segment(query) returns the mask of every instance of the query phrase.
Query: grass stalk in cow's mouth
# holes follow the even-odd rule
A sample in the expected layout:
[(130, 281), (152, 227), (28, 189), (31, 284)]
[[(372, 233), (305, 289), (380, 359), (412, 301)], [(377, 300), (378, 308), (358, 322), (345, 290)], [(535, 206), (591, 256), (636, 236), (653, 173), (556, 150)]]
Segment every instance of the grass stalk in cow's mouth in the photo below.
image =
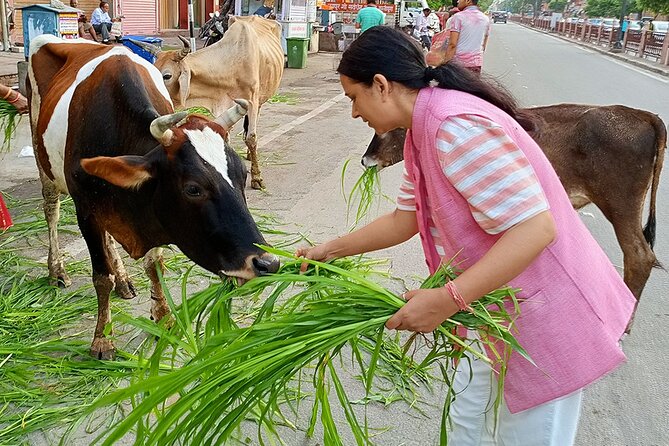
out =
[[(461, 357), (466, 349), (490, 364), (488, 357), (471, 348), (472, 343), (482, 343), (492, 348), (503, 346), (504, 352), (498, 352), (500, 377), (504, 376), (506, 359), (512, 349), (527, 357), (512, 335), (512, 318), (504, 304), (508, 300), (515, 302), (515, 290), (507, 288), (494, 291), (473, 304), (471, 312), (460, 312), (443, 323), (430, 337), (425, 358), (417, 362), (405, 354), (412, 344), (407, 344), (399, 356), (392, 357), (385, 348), (384, 322), (404, 304), (404, 300), (358, 271), (351, 270), (351, 258), (324, 263), (294, 257), (285, 251), (264, 249), (286, 259), (277, 274), (258, 277), (235, 289), (228, 284), (215, 285), (189, 298), (184, 288), (181, 307), (172, 308), (176, 322), (170, 330), (161, 324), (148, 327), (161, 337), (144, 369), (137, 374), (130, 386), (100, 399), (89, 410), (131, 399), (134, 410), (95, 441), (111, 445), (137, 426), (138, 444), (199, 444), (224, 443), (232, 437), (243, 421), (253, 420), (258, 426), (259, 441), (263, 444), (262, 429), (278, 439), (277, 424), (292, 425), (281, 412), (287, 408), (297, 414), (294, 402), (299, 403), (301, 392), (291, 393), (288, 387), (313, 364), (314, 400), (307, 435), (312, 436), (320, 415), (325, 444), (343, 444), (332, 415), (328, 389), (332, 387), (358, 445), (371, 444), (368, 426), (358, 420), (340, 379), (334, 360), (346, 345), (350, 347), (353, 361), (361, 368), (362, 381), (368, 398), (386, 357), (409, 376), (419, 377), (432, 365), (438, 365), (445, 383), (451, 383), (454, 371), (442, 362)], [(230, 302), (235, 298), (256, 296), (269, 293), (250, 326), (240, 327), (230, 317)], [(452, 268), (445, 266), (424, 283), (424, 287), (441, 286), (456, 275)], [(445, 444), (447, 420), (454, 391), (449, 389), (444, 403), (441, 444)], [(481, 340), (466, 340), (454, 334), (456, 326), (478, 330)], [(166, 372), (158, 367), (176, 356), (188, 358), (183, 365)], [(306, 274), (299, 274), (300, 265), (305, 261), (311, 265)]]

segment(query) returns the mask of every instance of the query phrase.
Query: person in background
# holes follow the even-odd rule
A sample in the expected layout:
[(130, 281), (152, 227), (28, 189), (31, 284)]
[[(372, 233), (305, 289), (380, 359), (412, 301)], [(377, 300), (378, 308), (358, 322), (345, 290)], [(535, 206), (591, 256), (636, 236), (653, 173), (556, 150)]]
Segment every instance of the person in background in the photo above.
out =
[(102, 35), (102, 43), (107, 44), (111, 43), (109, 39), (113, 21), (118, 21), (121, 19), (111, 19), (109, 15), (109, 3), (103, 0), (94, 11), (91, 18), (91, 23), (96, 33)]
[(366, 6), (359, 10), (356, 19), (355, 27), (361, 30), (362, 33), (375, 26), (385, 25), (385, 14), (376, 7), (376, 0), (367, 0)]
[(265, 18), (269, 18), (273, 13), (273, 0), (265, 0), (262, 6), (257, 9), (253, 14), (253, 15), (257, 15)]
[[(404, 242), (419, 234), (427, 264), (432, 274), (452, 258), (462, 273), (442, 288), (410, 290), (403, 294), (407, 303), (386, 321), (386, 329), (429, 333), (458, 311), (464, 311), (481, 296), (505, 285), (518, 288), (519, 312), (514, 315), (515, 337), (534, 362), (527, 361), (516, 352), (510, 353), (498, 413), (491, 408), (498, 391), (497, 373), (472, 354), (460, 363), (452, 383), (457, 394), (451, 406), (449, 445), (569, 446), (574, 445), (584, 388), (619, 366), (626, 358), (619, 344), (637, 301), (578, 215), (550, 162), (524, 128), (532, 128), (532, 122), (520, 112), (512, 96), (458, 64), (448, 63), (435, 68), (426, 66), (423, 53), (407, 34), (389, 27), (376, 27), (359, 36), (343, 54), (337, 69), (344, 92), (351, 101), (353, 118), (361, 118), (380, 135), (397, 128), (408, 129), (404, 149), (404, 180), (398, 196), (396, 209), (355, 231), (322, 244), (298, 249), (296, 255), (322, 261), (384, 249)], [(494, 352), (480, 352), (496, 363)]]
[(621, 30), (620, 41), (622, 42), (627, 31), (629, 27), (630, 21), (628, 16), (625, 16), (621, 25)]
[(448, 29), (450, 31), (449, 38), (449, 44), (444, 55), (442, 63), (446, 63), (454, 59), (470, 70), (478, 74), (481, 73), (483, 53), (486, 47), (490, 30), (490, 21), (488, 17), (479, 10), (478, 5), (478, 0), (458, 0), (458, 8), (460, 12), (450, 19)]
[(429, 51), (431, 48), (431, 34), (430, 36), (431, 28), (431, 21), (428, 17), (430, 16), (431, 12), (431, 8), (424, 8), (421, 13), (416, 17), (414, 25), (414, 31), (415, 35), (419, 38), (423, 47)]
[(436, 33), (440, 32), (442, 28), (441, 26), (441, 22), (439, 16), (433, 11), (432, 10), (428, 16), (429, 28), (429, 34), (431, 39), (433, 38)]
[[(94, 41), (97, 41), (97, 35), (92, 25), (88, 20), (87, 16), (82, 12), (78, 12), (78, 31), (79, 37), (84, 38), (87, 31), (91, 36)], [(78, 10), (78, 0), (70, 0), (70, 6)]]

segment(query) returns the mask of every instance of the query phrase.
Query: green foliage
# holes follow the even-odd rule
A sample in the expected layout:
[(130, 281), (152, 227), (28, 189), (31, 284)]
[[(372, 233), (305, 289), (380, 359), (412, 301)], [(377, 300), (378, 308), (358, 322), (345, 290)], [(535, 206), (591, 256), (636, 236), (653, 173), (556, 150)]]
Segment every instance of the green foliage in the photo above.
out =
[(568, 2), (565, 0), (553, 0), (549, 2), (548, 7), (551, 11), (556, 12), (563, 12)]
[(639, 6), (639, 10), (646, 11), (651, 11), (659, 15), (669, 15), (669, 0), (636, 0)]
[(619, 17), (621, 10), (621, 0), (589, 0), (586, 6), (585, 10), (589, 17)]

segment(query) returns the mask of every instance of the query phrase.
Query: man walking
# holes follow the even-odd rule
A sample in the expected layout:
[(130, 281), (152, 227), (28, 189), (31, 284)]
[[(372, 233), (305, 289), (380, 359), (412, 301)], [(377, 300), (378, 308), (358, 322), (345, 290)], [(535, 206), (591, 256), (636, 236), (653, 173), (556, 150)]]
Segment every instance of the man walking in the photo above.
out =
[(448, 20), (449, 39), (449, 43), (444, 56), (443, 63), (453, 60), (457, 61), (465, 67), (478, 74), (481, 74), (482, 59), (487, 43), (490, 30), (490, 20), (482, 13), (478, 7), (478, 0), (458, 0), (457, 8), (461, 11)]
[(370, 28), (374, 26), (384, 25), (385, 21), (385, 14), (376, 7), (376, 0), (367, 0), (367, 5), (360, 10), (357, 15), (355, 27), (361, 30), (361, 34)]

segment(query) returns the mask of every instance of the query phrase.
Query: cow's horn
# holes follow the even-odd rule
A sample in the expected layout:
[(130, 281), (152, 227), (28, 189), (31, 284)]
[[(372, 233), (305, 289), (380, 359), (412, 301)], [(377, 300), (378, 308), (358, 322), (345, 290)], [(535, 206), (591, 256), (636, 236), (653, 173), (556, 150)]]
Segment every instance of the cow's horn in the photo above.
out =
[(217, 123), (227, 130), (229, 130), (237, 122), (247, 114), (249, 107), (248, 101), (244, 99), (234, 99), (235, 104), (215, 120), (216, 124)]
[(178, 35), (178, 37), (181, 41), (182, 42), (184, 47), (181, 50), (178, 55), (178, 58), (181, 59), (185, 58), (190, 52), (190, 44), (189, 40), (184, 37), (180, 35)]
[(159, 117), (153, 120), (150, 126), (150, 130), (153, 137), (162, 144), (167, 145), (171, 142), (172, 134), (171, 128), (188, 115), (186, 111), (179, 112)]
[(130, 42), (155, 56), (157, 56), (162, 50), (161, 48), (157, 46), (147, 42), (144, 42), (132, 39), (128, 39)]

